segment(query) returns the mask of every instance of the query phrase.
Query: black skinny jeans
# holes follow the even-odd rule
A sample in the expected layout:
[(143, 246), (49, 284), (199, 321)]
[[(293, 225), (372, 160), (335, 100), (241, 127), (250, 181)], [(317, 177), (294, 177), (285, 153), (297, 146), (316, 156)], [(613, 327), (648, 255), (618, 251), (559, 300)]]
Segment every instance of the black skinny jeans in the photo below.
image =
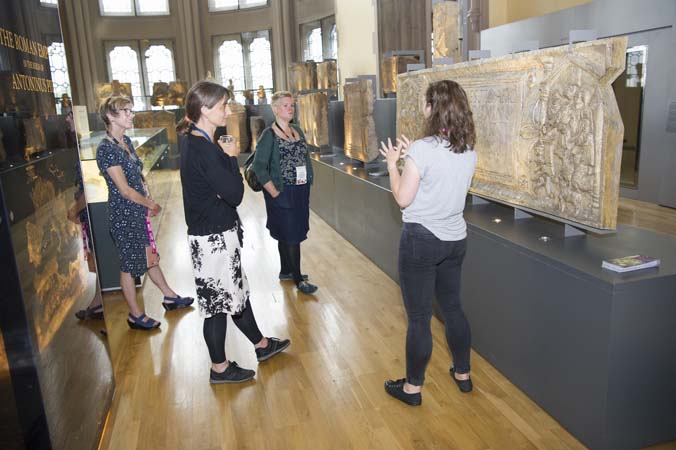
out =
[[(219, 364), (226, 361), (225, 348), (225, 340), (227, 328), (227, 315), (224, 313), (220, 313), (204, 320), (203, 333), (209, 352), (212, 363)], [(247, 300), (245, 307), (241, 313), (237, 315), (232, 315), (233, 322), (245, 335), (251, 343), (255, 345), (260, 342), (263, 338), (257, 324), (249, 301)]]
[(461, 307), (460, 298), (460, 287), (461, 269), (466, 250), (466, 239), (458, 241), (442, 241), (422, 225), (414, 223), (404, 223), (400, 240), (399, 257), (399, 275), (403, 299), (408, 318), (408, 326), (406, 342), (406, 369), (407, 381), (412, 385), (423, 386), (426, 368), (432, 353), (431, 319), (433, 312), (433, 298), (435, 294), (444, 319), (447, 343), (451, 352), (457, 373), (466, 373), (470, 371), (470, 354), (471, 334), (469, 324)]

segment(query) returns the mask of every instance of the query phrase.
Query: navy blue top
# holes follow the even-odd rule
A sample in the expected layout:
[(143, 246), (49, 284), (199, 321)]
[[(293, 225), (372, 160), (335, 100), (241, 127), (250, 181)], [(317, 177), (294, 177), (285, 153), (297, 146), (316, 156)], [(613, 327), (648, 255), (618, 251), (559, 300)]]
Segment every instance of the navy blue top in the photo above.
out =
[(205, 235), (223, 232), (233, 228), (238, 222), (238, 216), (236, 208), (242, 201), (244, 190), (243, 178), (239, 170), (237, 158), (228, 156), (217, 144), (208, 141), (202, 137), (189, 134), (181, 141), (181, 164), (180, 171), (182, 186), (185, 218), (189, 235)]

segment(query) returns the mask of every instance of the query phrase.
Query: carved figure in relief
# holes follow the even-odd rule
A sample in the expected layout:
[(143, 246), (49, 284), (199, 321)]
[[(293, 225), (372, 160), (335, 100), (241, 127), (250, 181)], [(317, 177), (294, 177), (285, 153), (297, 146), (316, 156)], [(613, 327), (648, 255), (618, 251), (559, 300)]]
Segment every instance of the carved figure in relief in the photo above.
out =
[(517, 206), (523, 206), (594, 228), (614, 229), (616, 225), (617, 202), (619, 191), (619, 161), (621, 157), (623, 125), (611, 86), (612, 81), (623, 71), (626, 55), (626, 38), (614, 38), (554, 48), (418, 71), (398, 76), (397, 133), (414, 138), (420, 137), (421, 123), (417, 115), (425, 105), (421, 100), (427, 84), (448, 78), (459, 83), (467, 92), (477, 125), (478, 165), (471, 189), (473, 193)]

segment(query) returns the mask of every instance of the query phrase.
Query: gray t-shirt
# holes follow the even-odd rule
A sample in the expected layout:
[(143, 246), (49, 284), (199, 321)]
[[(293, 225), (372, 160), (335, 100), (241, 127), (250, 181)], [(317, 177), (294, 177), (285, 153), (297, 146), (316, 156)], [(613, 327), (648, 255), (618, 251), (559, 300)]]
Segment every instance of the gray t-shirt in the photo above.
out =
[(476, 164), (476, 153), (472, 150), (468, 150), (463, 153), (454, 153), (447, 146), (446, 141), (442, 141), (429, 137), (412, 142), (405, 156), (411, 159), (415, 164), (420, 174), (420, 184), (414, 199), (410, 205), (403, 209), (403, 222), (419, 223), (429, 230), (439, 239), (445, 241), (457, 241), (466, 238), (466, 224), (463, 217), (466, 196), (473, 176)]

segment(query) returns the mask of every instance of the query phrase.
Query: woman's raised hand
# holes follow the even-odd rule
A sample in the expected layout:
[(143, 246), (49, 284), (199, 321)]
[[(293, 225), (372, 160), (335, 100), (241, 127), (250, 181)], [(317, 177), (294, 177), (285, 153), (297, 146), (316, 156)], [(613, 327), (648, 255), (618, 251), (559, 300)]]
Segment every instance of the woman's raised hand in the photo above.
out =
[(379, 150), (382, 155), (385, 156), (388, 166), (396, 166), (397, 162), (400, 158), (403, 158), (404, 154), (410, 143), (409, 139), (403, 135), (397, 139), (397, 146), (393, 145), (391, 140), (389, 137), (386, 145), (385, 142), (381, 141), (381, 147)]
[(237, 157), (240, 153), (240, 151), (234, 140), (233, 136), (227, 135), (223, 135), (219, 138), (218, 143), (222, 150), (229, 156), (233, 157)]

